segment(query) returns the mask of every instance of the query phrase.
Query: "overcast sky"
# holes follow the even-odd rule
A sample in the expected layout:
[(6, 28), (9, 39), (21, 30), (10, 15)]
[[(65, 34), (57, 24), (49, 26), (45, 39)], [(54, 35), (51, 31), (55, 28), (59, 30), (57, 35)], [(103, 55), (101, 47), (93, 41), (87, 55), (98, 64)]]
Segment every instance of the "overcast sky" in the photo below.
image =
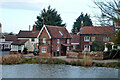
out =
[(93, 2), (93, 0), (0, 0), (0, 21), (2, 24), (2, 29), (3, 27), (2, 31), (5, 32), (9, 32), (18, 33), (20, 29), (21, 30), (27, 30), (29, 29), (29, 25), (31, 25), (31, 26), (35, 23), (36, 19), (36, 18), (40, 13), (43, 8), (47, 8), (50, 4), (51, 6), (51, 8), (55, 8), (58, 13), (59, 14), (61, 15), (63, 22), (67, 24), (67, 25), (66, 29), (67, 28), (70, 33), (73, 25), (73, 24), (77, 18), (81, 13), (82, 11), (85, 15), (87, 13), (91, 15), (91, 18), (95, 26), (96, 23), (95, 18), (93, 16), (96, 14), (100, 13), (100, 11), (96, 9), (92, 8), (96, 5)]

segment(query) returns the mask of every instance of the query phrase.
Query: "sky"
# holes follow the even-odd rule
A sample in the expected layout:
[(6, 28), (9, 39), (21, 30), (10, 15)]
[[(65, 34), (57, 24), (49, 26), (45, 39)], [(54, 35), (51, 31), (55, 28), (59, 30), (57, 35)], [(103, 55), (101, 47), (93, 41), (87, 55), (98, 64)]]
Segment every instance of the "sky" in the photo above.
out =
[(71, 32), (71, 30), (73, 26), (73, 24), (80, 15), (82, 11), (85, 15), (86, 13), (90, 15), (93, 22), (93, 25), (96, 25), (96, 18), (93, 16), (100, 13), (101, 12), (97, 9), (92, 8), (97, 6), (93, 3), (93, 0), (0, 0), (0, 21), (2, 24), (2, 32), (12, 32), (17, 34), (19, 31), (20, 30), (29, 30), (29, 25), (31, 26), (31, 30), (33, 25), (37, 19), (35, 18), (40, 14), (42, 9), (45, 8), (47, 9), (48, 6), (51, 5), (51, 8), (56, 9), (57, 12), (58, 10), (58, 15), (59, 13), (63, 21), (64, 24), (65, 22), (67, 26), (66, 27), (69, 32)]

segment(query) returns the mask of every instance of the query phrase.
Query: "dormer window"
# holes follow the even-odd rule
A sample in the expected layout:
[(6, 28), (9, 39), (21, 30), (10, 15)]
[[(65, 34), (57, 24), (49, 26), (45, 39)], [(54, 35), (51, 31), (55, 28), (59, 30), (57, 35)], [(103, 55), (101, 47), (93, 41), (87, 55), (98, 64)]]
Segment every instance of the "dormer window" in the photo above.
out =
[(67, 39), (67, 44), (69, 44), (69, 39)]
[(62, 37), (63, 35), (61, 31), (60, 30), (59, 32), (61, 35)]
[(43, 38), (43, 43), (46, 43), (46, 38)]

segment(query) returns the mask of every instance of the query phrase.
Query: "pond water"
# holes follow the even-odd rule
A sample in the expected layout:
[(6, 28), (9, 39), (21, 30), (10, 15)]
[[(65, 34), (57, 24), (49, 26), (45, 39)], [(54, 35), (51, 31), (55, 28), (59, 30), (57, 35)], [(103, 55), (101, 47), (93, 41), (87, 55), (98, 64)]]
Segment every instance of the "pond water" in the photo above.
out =
[(78, 66), (65, 65), (49, 64), (21, 64), (19, 65), (3, 65), (2, 68), (2, 77), (5, 78), (118, 78), (118, 72), (119, 70), (114, 68), (98, 67), (87, 67), (89, 68)]

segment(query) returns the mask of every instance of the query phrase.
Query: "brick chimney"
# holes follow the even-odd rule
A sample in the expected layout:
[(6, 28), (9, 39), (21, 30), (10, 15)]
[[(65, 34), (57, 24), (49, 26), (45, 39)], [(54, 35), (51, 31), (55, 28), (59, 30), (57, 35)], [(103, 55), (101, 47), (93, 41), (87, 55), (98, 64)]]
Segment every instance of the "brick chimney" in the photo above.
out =
[(81, 33), (82, 33), (83, 27), (83, 19), (81, 22), (81, 27), (79, 31)]
[(32, 31), (36, 31), (35, 26), (35, 25), (34, 23)]

